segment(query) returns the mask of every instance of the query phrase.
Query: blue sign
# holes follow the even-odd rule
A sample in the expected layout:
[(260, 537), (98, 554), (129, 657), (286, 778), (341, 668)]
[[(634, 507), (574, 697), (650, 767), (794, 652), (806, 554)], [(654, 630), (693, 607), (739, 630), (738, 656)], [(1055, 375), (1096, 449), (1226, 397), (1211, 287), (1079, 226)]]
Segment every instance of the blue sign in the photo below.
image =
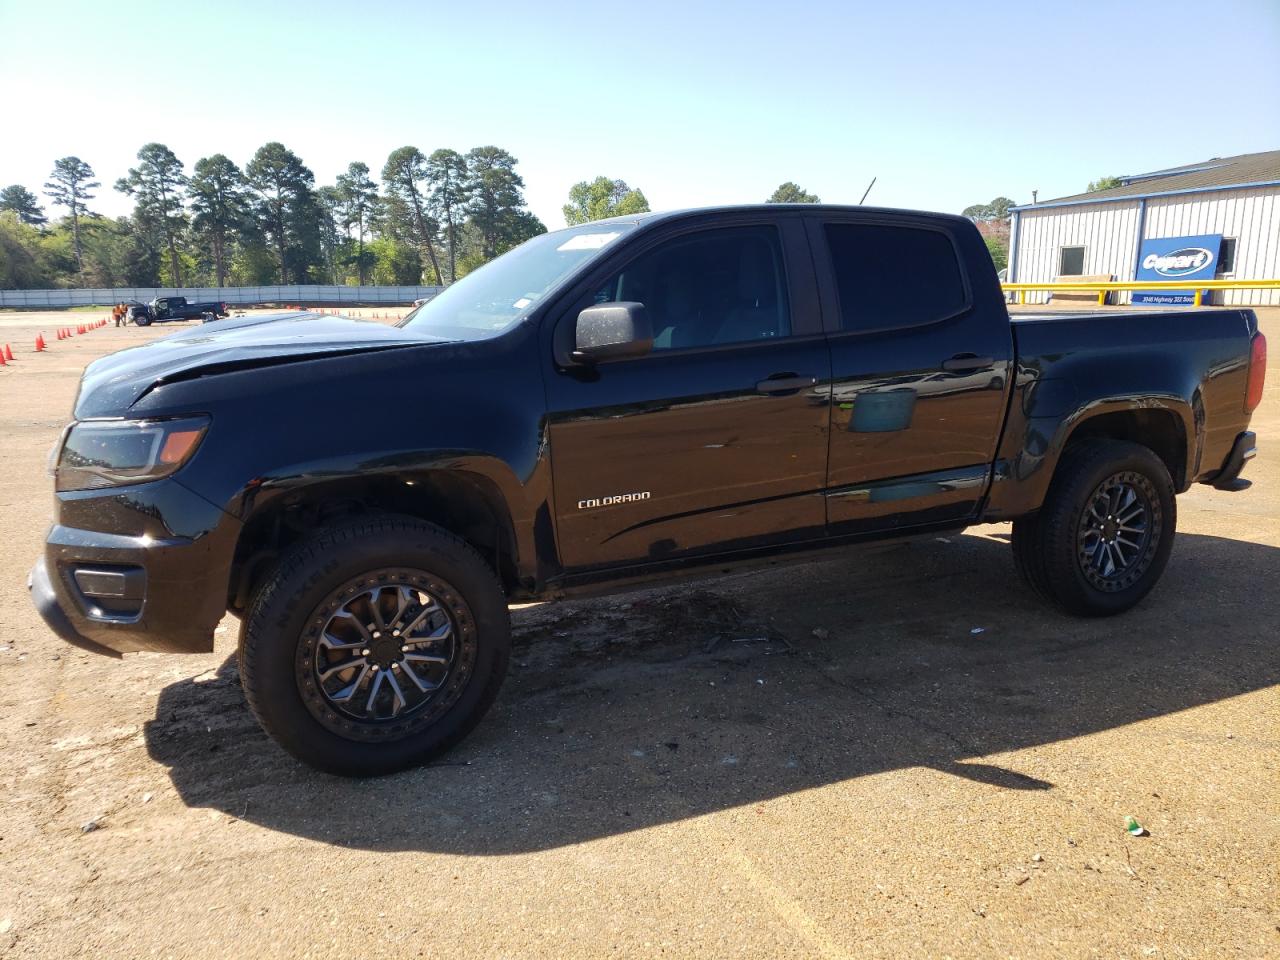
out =
[[(1141, 243), (1136, 280), (1210, 280), (1215, 276), (1222, 239), (1222, 235), (1201, 235), (1174, 238), (1146, 239)], [(1185, 305), (1194, 303), (1195, 290), (1160, 291), (1134, 291), (1130, 302), (1137, 304)]]

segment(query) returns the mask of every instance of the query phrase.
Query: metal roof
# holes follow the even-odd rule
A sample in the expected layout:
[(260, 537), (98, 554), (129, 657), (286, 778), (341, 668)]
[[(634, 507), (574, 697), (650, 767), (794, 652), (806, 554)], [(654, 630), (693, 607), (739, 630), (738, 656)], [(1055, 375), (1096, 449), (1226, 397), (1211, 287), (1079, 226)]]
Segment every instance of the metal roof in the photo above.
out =
[(1280, 183), (1280, 150), (1213, 159), (1152, 172), (1120, 177), (1121, 185), (1109, 189), (1072, 195), (1012, 208), (1022, 210), (1049, 206), (1070, 205), (1153, 196), (1172, 193), (1192, 193), (1201, 190), (1218, 190), (1237, 187)]

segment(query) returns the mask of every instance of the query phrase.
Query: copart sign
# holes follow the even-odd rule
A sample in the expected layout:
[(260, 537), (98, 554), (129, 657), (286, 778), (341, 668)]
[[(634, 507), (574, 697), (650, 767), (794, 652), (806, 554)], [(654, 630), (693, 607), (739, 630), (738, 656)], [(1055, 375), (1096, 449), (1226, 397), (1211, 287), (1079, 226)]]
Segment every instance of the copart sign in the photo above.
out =
[[(1184, 280), (1211, 279), (1215, 276), (1222, 236), (1217, 234), (1168, 238), (1147, 239), (1142, 242), (1136, 280)], [(1194, 290), (1161, 291), (1160, 290), (1134, 291), (1132, 302), (1136, 304), (1190, 304), (1194, 302)]]

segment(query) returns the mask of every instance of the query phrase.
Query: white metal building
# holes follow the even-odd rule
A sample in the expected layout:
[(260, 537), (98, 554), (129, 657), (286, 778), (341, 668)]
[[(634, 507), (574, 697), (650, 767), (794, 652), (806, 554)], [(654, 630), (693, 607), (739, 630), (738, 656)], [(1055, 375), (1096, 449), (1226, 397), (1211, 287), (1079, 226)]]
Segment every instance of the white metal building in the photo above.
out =
[[(1154, 172), (1123, 177), (1118, 187), (1012, 208), (1009, 268), (1010, 282), (1045, 282), (1076, 276), (1110, 275), (1116, 281), (1136, 280), (1146, 240), (1221, 235), (1214, 276), (1223, 279), (1280, 279), (1280, 154), (1279, 150), (1207, 161)], [(1280, 305), (1280, 290), (1228, 290), (1214, 293), (1212, 302), (1234, 305)], [(1047, 302), (1049, 292), (1027, 292), (1027, 302)], [(1130, 292), (1111, 293), (1113, 303), (1129, 303)]]

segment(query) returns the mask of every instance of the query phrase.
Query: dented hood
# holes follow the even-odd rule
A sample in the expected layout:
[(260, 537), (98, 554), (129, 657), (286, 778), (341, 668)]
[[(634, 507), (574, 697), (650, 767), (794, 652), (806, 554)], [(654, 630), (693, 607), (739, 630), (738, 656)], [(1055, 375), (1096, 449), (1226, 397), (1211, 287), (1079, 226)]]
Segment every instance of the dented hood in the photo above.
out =
[(153, 387), (185, 379), (343, 355), (418, 346), (444, 341), (384, 324), (302, 312), (291, 312), (218, 321), (193, 327), (176, 334), (100, 358), (86, 367), (76, 404), (76, 417), (123, 415), (134, 402)]

